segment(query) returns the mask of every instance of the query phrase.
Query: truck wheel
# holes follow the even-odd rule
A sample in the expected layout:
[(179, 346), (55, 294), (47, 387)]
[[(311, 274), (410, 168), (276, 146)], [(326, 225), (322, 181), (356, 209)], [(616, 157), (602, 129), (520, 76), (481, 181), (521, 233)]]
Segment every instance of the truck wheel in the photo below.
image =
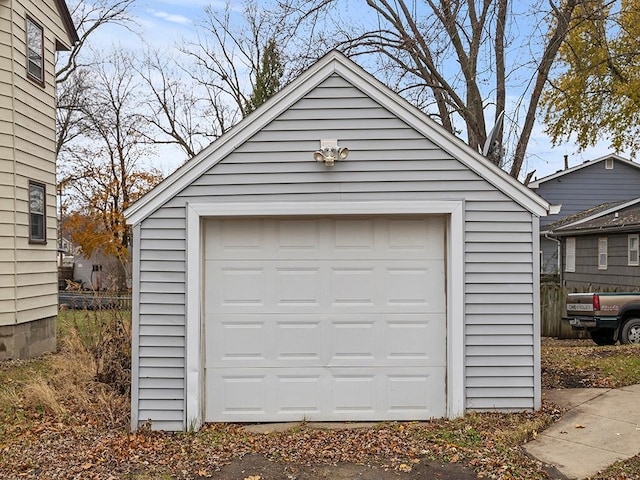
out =
[(599, 330), (592, 330), (589, 332), (592, 339), (598, 346), (615, 345), (614, 332), (616, 332), (612, 329), (601, 329)]
[(640, 318), (631, 318), (625, 322), (621, 334), (621, 343), (626, 344), (640, 344)]

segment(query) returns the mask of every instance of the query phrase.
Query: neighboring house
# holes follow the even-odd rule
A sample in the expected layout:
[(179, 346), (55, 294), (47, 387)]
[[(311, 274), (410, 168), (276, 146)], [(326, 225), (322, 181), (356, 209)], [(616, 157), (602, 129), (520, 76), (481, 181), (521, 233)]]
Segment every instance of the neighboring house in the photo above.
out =
[(640, 196), (640, 165), (617, 155), (610, 154), (555, 173), (530, 183), (529, 187), (551, 204), (561, 206), (560, 212), (541, 219), (540, 227), (541, 233), (541, 264), (543, 273), (558, 273), (560, 260), (559, 243), (547, 237), (547, 225), (595, 206), (610, 202), (623, 201)]
[(55, 60), (56, 51), (69, 49), (78, 38), (66, 5), (63, 0), (5, 0), (0, 3), (0, 318), (0, 359), (32, 356), (55, 349), (55, 321), (57, 313), (57, 273), (55, 109), (56, 105)]
[(132, 429), (149, 420), (155, 429), (183, 430), (218, 421), (365, 420), (410, 420), (458, 416), (469, 410), (532, 411), (540, 406), (539, 255), (538, 219), (547, 213), (548, 204), (342, 55), (333, 51), (127, 210), (125, 214), (134, 231), (133, 268)]
[(118, 264), (119, 260), (115, 256), (111, 255), (107, 256), (99, 252), (93, 252), (90, 257), (78, 253), (74, 258), (73, 280), (81, 284), (81, 288), (96, 291), (113, 291), (117, 289), (118, 281), (118, 274), (123, 270)]
[(640, 197), (626, 202), (619, 202), (601, 205), (548, 225), (549, 235), (561, 241), (562, 249), (562, 271), (561, 276), (563, 285), (573, 291), (586, 291), (609, 290), (624, 291), (640, 289), (640, 260), (639, 255), (640, 243)]

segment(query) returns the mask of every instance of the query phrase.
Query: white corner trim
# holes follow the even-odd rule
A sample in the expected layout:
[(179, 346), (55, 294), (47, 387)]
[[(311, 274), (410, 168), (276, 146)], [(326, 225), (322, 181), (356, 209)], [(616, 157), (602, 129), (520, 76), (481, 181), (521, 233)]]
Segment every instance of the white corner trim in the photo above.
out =
[(455, 208), (448, 212), (449, 216), (447, 253), (448, 265), (446, 273), (447, 277), (447, 394), (447, 414), (450, 419), (464, 415), (465, 411), (465, 304), (464, 261), (465, 253), (464, 230), (464, 202), (459, 202)]
[(201, 308), (202, 294), (201, 267), (202, 263), (201, 254), (202, 244), (201, 215), (187, 204), (186, 209), (186, 310), (185, 325), (186, 329), (185, 348), (186, 363), (185, 396), (185, 416), (184, 423), (185, 429), (199, 429), (203, 422), (204, 401), (203, 394), (203, 365), (201, 349), (202, 341), (202, 329)]
[[(139, 362), (140, 354), (139, 350), (140, 336), (140, 259), (138, 254), (132, 258), (132, 320), (131, 369), (131, 430), (136, 431), (139, 426)], [(141, 228), (139, 224), (133, 227), (133, 252), (140, 252), (140, 234)]]
[(449, 216), (447, 230), (447, 336), (447, 415), (451, 418), (463, 415), (465, 411), (464, 330), (464, 200), (448, 201), (362, 201), (292, 202), (279, 202), (187, 203), (186, 208), (187, 235), (186, 270), (186, 388), (185, 428), (199, 429), (204, 420), (204, 363), (202, 353), (203, 332), (202, 327), (203, 322), (201, 306), (203, 281), (202, 275), (202, 260), (203, 240), (201, 219), (209, 217), (267, 216), (335, 215), (367, 214), (371, 215), (418, 214), (441, 214)]
[(538, 253), (540, 250), (540, 233), (539, 220), (536, 216), (532, 215), (533, 232), (533, 242), (532, 246), (533, 252), (533, 305), (534, 309), (533, 324), (534, 340), (533, 338), (534, 354), (534, 410), (539, 410), (542, 405), (541, 369), (541, 323), (540, 300), (540, 256)]

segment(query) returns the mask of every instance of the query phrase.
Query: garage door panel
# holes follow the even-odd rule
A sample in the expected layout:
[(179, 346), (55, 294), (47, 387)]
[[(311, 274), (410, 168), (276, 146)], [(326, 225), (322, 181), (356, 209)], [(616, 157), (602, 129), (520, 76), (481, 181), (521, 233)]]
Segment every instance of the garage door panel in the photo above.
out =
[(240, 369), (237, 373), (229, 374), (220, 369), (207, 370), (207, 421), (280, 421), (319, 420), (400, 420), (427, 419), (442, 416), (441, 392), (445, 387), (445, 378), (441, 369), (427, 370), (420, 368), (397, 367), (384, 374), (373, 368), (321, 368), (289, 369), (284, 373), (275, 369)]
[(206, 403), (213, 402), (213, 408), (227, 416), (231, 415), (237, 418), (246, 416), (267, 415), (268, 407), (267, 396), (269, 392), (269, 380), (266, 374), (260, 371), (246, 372), (239, 371), (231, 374), (217, 376), (213, 375), (207, 375), (207, 385), (211, 394)]
[(261, 260), (267, 258), (278, 260), (340, 259), (351, 260), (358, 259), (367, 260), (380, 257), (391, 259), (406, 259), (408, 255), (419, 255), (422, 260), (442, 260), (444, 256), (444, 217), (435, 216), (424, 218), (386, 218), (364, 219), (354, 217), (338, 220), (329, 218), (311, 219), (239, 219), (208, 220), (205, 229), (209, 246), (204, 259), (209, 259), (212, 252), (222, 253), (222, 258), (238, 260)]
[(291, 267), (287, 268), (274, 268), (275, 284), (275, 296), (276, 306), (285, 307), (297, 307), (301, 306), (310, 307), (318, 307), (321, 305), (322, 279), (321, 271), (318, 267), (306, 266)]
[(342, 218), (231, 219), (207, 221), (205, 251), (205, 351), (206, 419), (212, 421), (359, 420), (405, 420), (438, 417), (446, 414), (446, 305), (444, 275), (444, 217)]
[(216, 290), (219, 292), (219, 302), (224, 305), (230, 307), (238, 306), (243, 307), (250, 305), (256, 307), (261, 307), (265, 305), (267, 294), (266, 287), (268, 280), (266, 276), (264, 268), (238, 267), (227, 266), (219, 269), (218, 273), (215, 277), (217, 286)]
[(321, 250), (321, 237), (317, 220), (285, 219), (279, 219), (275, 221), (275, 244), (266, 246), (272, 246), (286, 258), (295, 253), (303, 253), (306, 255), (316, 253)]
[(331, 246), (330, 253), (334, 254), (347, 251), (350, 256), (358, 253), (363, 254), (370, 254), (374, 251), (376, 247), (374, 223), (375, 219), (346, 219), (344, 220), (335, 220), (331, 222), (331, 240), (329, 244)]
[(389, 219), (385, 230), (386, 236), (386, 248), (391, 251), (400, 252), (418, 252), (428, 255), (424, 258), (440, 258), (443, 251), (444, 242), (443, 229), (443, 218), (434, 217), (429, 219)]
[[(253, 219), (249, 222), (239, 222), (231, 220), (222, 220), (207, 223), (206, 232), (207, 238), (214, 243), (214, 247), (217, 251), (224, 252), (225, 256), (233, 256), (260, 255), (264, 250), (265, 239), (264, 238), (264, 219)], [(213, 233), (209, 234), (211, 230), (215, 230), (215, 236)]]
[(354, 310), (370, 312), (446, 312), (446, 296), (443, 282), (444, 272), (444, 262), (439, 260), (429, 261), (393, 261), (393, 268), (388, 265), (389, 260), (349, 261), (297, 261), (263, 261), (260, 267), (249, 261), (210, 261), (205, 263), (207, 292), (205, 305), (206, 313), (220, 312), (225, 313), (254, 309), (267, 313), (286, 313), (290, 311), (317, 312), (336, 312)]
[(376, 277), (374, 274), (374, 268), (370, 267), (345, 266), (343, 267), (330, 267), (329, 280), (328, 278), (331, 305), (335, 307), (356, 307), (375, 306), (376, 302), (375, 300), (377, 292), (376, 285)]
[(440, 314), (401, 314), (306, 315), (291, 315), (284, 318), (280, 315), (227, 315), (224, 320), (216, 322), (214, 316), (209, 316), (205, 327), (207, 368), (221, 366), (234, 368), (254, 366), (257, 360), (263, 368), (306, 366), (376, 366), (382, 368), (386, 365), (395, 366), (410, 366), (443, 367), (446, 361), (446, 350), (444, 341), (432, 341), (445, 338), (445, 317)]
[(385, 322), (386, 329), (384, 333), (386, 358), (389, 361), (403, 362), (418, 361), (425, 365), (438, 366), (444, 366), (446, 361), (446, 350), (444, 342), (440, 343), (429, 341), (429, 337), (444, 339), (446, 334), (445, 330), (445, 319), (440, 315), (427, 315), (422, 318), (389, 320)]
[(361, 321), (336, 319), (330, 322), (331, 328), (331, 342), (327, 347), (331, 353), (329, 361), (331, 365), (343, 365), (356, 364), (364, 362), (370, 364), (375, 361), (376, 354), (379, 350), (379, 344), (378, 340), (380, 336), (376, 329), (376, 325), (373, 320), (365, 321)]
[(288, 373), (275, 375), (275, 382), (273, 394), (275, 401), (273, 411), (280, 415), (292, 415), (296, 418), (304, 418), (311, 414), (320, 414), (322, 410), (321, 407), (324, 396), (323, 393), (328, 386), (327, 382), (320, 371), (315, 374), (310, 374), (308, 371), (303, 373)]
[(282, 364), (286, 364), (293, 363), (298, 365), (302, 362), (316, 364), (316, 365), (325, 363), (323, 356), (324, 346), (327, 342), (322, 340), (324, 335), (322, 329), (321, 320), (314, 317), (305, 320), (277, 321), (275, 328), (275, 345), (274, 359)]
[(221, 322), (215, 327), (215, 331), (207, 337), (207, 346), (213, 351), (218, 352), (218, 360), (230, 362), (233, 364), (237, 364), (241, 362), (253, 362), (257, 360), (266, 361), (268, 356), (267, 348), (269, 339), (269, 328), (266, 324), (265, 319), (254, 318), (253, 320), (230, 319)]
[(439, 278), (443, 277), (442, 266), (438, 261), (436, 264), (419, 266), (400, 266), (393, 268), (386, 268), (384, 274), (385, 296), (387, 303), (395, 307), (406, 306), (415, 306), (430, 307), (430, 310), (436, 309), (443, 312), (445, 307), (443, 300), (444, 294), (444, 287), (437, 285), (428, 289), (424, 286), (430, 284), (429, 277), (432, 276)]

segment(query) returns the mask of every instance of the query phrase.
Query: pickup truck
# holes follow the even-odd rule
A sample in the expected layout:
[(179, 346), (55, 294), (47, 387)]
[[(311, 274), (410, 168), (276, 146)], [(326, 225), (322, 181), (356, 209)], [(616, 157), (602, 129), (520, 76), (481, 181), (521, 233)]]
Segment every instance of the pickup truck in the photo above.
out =
[(567, 316), (561, 319), (567, 321), (573, 329), (587, 330), (595, 343), (599, 345), (613, 345), (618, 341), (622, 344), (640, 344), (640, 293), (574, 293), (568, 295), (566, 306)]

